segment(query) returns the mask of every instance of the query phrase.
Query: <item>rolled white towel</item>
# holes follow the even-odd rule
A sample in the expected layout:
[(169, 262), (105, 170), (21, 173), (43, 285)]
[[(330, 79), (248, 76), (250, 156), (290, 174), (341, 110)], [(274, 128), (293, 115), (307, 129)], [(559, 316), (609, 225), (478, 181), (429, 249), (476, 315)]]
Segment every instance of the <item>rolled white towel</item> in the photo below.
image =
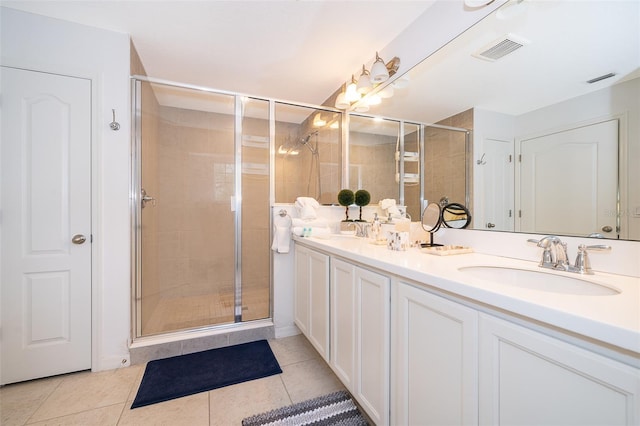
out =
[(384, 199), (379, 202), (379, 207), (389, 215), (393, 217), (400, 217), (401, 215), (400, 211), (399, 210), (396, 205), (396, 200), (394, 199)]
[(298, 236), (303, 236), (305, 233), (305, 229), (310, 230), (310, 234), (307, 236), (318, 236), (327, 235), (331, 233), (330, 229), (327, 227), (293, 227), (292, 230), (293, 234), (294, 234)]
[(297, 209), (301, 219), (313, 219), (317, 218), (316, 209), (320, 207), (318, 201), (313, 198), (309, 197), (298, 197), (294, 205)]
[(292, 218), (292, 227), (328, 227), (329, 223), (327, 219), (323, 218), (310, 219)]

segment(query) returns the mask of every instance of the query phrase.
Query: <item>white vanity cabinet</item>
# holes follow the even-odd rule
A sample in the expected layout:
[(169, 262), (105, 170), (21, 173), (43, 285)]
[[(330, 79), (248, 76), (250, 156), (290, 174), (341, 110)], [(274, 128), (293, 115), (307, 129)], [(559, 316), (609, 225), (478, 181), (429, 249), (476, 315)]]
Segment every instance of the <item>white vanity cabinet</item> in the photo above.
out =
[[(410, 263), (434, 261), (408, 251), (402, 259), (390, 256), (388, 274), (376, 246), (361, 244), (355, 261), (348, 260), (348, 250), (314, 249), (314, 242), (296, 246), (295, 322), (329, 364), (340, 380), (377, 425), (568, 425), (640, 425), (640, 358), (636, 352), (600, 339), (575, 333), (567, 322), (556, 324), (556, 318), (529, 320), (511, 307), (508, 297), (482, 300), (486, 288), (477, 289), (459, 280), (450, 287), (445, 273), (431, 275), (411, 269)], [(599, 321), (594, 326), (606, 327), (607, 323)], [(537, 306), (544, 306), (545, 300), (536, 300)], [(636, 291), (636, 287), (626, 287), (629, 293)], [(434, 265), (445, 270), (446, 263)]]
[(401, 281), (393, 284), (392, 345), (394, 349), (392, 356), (392, 424), (403, 425), (477, 425), (478, 413), (478, 392), (477, 388), (478, 366), (478, 312), (472, 309)]
[(347, 389), (351, 392), (373, 421), (378, 425), (385, 425), (389, 423), (390, 331), (390, 278), (338, 259), (331, 258), (331, 350), (330, 365)]
[(640, 425), (640, 370), (544, 334), (486, 314), (480, 314), (480, 424), (503, 425), (524, 424), (547, 425)]
[(329, 260), (329, 256), (296, 244), (295, 255), (294, 322), (325, 360), (329, 362)]

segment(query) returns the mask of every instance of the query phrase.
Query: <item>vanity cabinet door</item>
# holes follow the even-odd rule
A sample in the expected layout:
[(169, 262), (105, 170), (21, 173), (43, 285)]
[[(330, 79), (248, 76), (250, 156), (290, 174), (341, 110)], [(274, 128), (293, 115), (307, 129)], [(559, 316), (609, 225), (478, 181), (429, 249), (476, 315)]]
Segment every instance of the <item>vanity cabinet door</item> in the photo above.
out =
[(393, 343), (392, 374), (392, 424), (404, 425), (473, 425), (478, 423), (478, 393), (477, 389), (478, 365), (478, 312), (473, 309), (405, 283), (400, 282), (394, 288), (392, 322)]
[(356, 381), (354, 391), (356, 398), (365, 409), (367, 413), (377, 425), (389, 425), (390, 356), (390, 279), (385, 276), (356, 266), (355, 271), (356, 299)]
[(295, 247), (295, 274), (294, 297), (294, 321), (296, 325), (304, 335), (308, 337), (309, 321), (309, 305), (310, 297), (309, 288), (310, 284), (309, 275), (309, 250), (297, 245)]
[(356, 266), (342, 260), (331, 258), (331, 353), (330, 366), (345, 386), (349, 390), (371, 419), (378, 425), (389, 425), (390, 300), (390, 279), (385, 276)]
[(640, 370), (546, 335), (486, 314), (480, 314), (480, 424), (503, 425), (524, 424), (547, 425), (636, 425), (640, 423)]
[(321, 253), (298, 246), (296, 246), (295, 257), (296, 273), (294, 319), (296, 324), (324, 359), (329, 361), (329, 256)]
[(330, 309), (331, 319), (331, 356), (330, 365), (335, 373), (349, 391), (354, 392), (354, 379), (356, 358), (356, 301), (355, 266), (346, 262), (331, 258), (331, 264)]

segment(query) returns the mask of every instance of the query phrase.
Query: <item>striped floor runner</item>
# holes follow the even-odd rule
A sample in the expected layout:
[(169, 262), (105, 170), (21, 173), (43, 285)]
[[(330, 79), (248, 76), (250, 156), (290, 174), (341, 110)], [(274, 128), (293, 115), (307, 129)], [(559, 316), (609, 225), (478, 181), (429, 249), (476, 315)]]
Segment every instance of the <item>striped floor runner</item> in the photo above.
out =
[(246, 418), (242, 422), (243, 426), (272, 426), (292, 425), (301, 426), (305, 425), (364, 426), (368, 424), (349, 395), (346, 391), (341, 391), (313, 399)]

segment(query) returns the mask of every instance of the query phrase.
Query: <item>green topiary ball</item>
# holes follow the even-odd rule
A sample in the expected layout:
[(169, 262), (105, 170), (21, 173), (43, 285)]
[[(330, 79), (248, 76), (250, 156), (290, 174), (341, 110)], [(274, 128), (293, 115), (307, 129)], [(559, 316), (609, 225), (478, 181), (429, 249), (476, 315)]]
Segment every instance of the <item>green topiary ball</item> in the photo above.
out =
[(338, 201), (341, 206), (348, 206), (354, 203), (355, 197), (354, 192), (348, 189), (342, 189), (338, 194)]
[(361, 189), (355, 192), (355, 204), (360, 207), (368, 205), (371, 199), (370, 193), (365, 190)]

